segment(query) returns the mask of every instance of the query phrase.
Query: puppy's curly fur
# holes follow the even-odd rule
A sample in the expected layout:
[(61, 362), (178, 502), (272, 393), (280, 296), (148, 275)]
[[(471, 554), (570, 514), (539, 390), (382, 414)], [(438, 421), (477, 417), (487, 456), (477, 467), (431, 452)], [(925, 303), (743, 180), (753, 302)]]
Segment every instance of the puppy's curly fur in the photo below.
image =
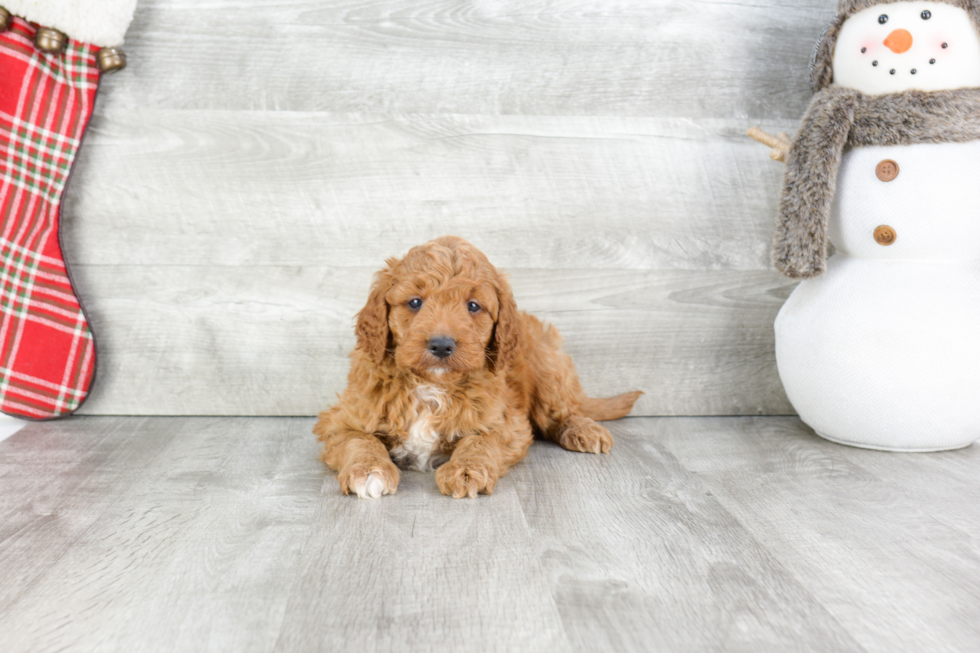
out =
[(313, 432), (323, 444), (322, 460), (337, 473), (342, 492), (372, 498), (396, 492), (400, 476), (396, 461), (403, 467), (425, 470), (436, 468), (436, 481), (442, 493), (458, 498), (491, 493), (499, 478), (526, 455), (535, 433), (575, 452), (608, 453), (614, 443), (609, 431), (594, 421), (623, 418), (642, 392), (631, 392), (608, 399), (589, 399), (582, 390), (572, 360), (561, 351), (561, 338), (555, 329), (518, 310), (508, 283), (480, 251), (461, 238), (448, 236), (412, 249), (403, 259), (388, 259), (386, 268), (376, 275), (368, 301), (357, 317), (357, 342), (346, 388), (338, 404), (321, 414)]

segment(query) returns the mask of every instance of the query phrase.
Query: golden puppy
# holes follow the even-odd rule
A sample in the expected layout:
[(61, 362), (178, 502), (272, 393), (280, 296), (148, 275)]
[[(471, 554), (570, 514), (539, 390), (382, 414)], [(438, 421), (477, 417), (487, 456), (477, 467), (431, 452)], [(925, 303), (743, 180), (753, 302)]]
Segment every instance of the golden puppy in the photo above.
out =
[(524, 457), (536, 433), (572, 451), (608, 453), (614, 443), (609, 431), (594, 421), (623, 418), (642, 392), (631, 392), (608, 399), (588, 399), (581, 388), (572, 360), (562, 352), (558, 331), (517, 308), (508, 283), (481, 252), (461, 238), (449, 236), (412, 249), (403, 259), (388, 259), (386, 268), (376, 275), (368, 301), (357, 317), (355, 346), (347, 386), (338, 404), (321, 414), (313, 432), (323, 444), (322, 460), (337, 473), (342, 492), (372, 498), (395, 493), (401, 476), (393, 461), (405, 468), (435, 471), (441, 493), (458, 498), (491, 493), (498, 479)]

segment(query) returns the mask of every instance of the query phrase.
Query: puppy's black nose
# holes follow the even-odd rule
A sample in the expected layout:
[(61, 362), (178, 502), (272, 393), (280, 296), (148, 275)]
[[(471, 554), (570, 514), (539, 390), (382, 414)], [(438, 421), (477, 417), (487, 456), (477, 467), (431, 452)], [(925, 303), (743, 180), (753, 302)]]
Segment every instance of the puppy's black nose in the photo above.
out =
[(450, 356), (454, 352), (456, 344), (452, 338), (444, 336), (432, 337), (428, 342), (428, 351), (441, 360)]

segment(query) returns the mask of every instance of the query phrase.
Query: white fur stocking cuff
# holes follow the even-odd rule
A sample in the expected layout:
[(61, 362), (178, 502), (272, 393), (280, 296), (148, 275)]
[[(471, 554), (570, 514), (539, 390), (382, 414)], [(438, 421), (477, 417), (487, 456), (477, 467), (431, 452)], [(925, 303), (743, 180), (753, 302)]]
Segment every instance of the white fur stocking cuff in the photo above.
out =
[(124, 35), (133, 17), (137, 0), (0, 0), (0, 4), (12, 14), (44, 27), (51, 27), (63, 32), (72, 39), (104, 47), (122, 45)]

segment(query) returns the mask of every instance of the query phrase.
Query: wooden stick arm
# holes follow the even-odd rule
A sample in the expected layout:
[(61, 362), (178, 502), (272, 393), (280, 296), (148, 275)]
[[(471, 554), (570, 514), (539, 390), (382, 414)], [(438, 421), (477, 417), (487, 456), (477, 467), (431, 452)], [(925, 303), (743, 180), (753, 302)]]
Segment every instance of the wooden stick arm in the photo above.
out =
[(776, 136), (767, 133), (756, 127), (752, 127), (747, 130), (747, 135), (755, 140), (768, 146), (771, 148), (770, 157), (774, 160), (780, 161), (785, 163), (790, 147), (791, 142), (789, 136), (785, 132), (781, 132)]

